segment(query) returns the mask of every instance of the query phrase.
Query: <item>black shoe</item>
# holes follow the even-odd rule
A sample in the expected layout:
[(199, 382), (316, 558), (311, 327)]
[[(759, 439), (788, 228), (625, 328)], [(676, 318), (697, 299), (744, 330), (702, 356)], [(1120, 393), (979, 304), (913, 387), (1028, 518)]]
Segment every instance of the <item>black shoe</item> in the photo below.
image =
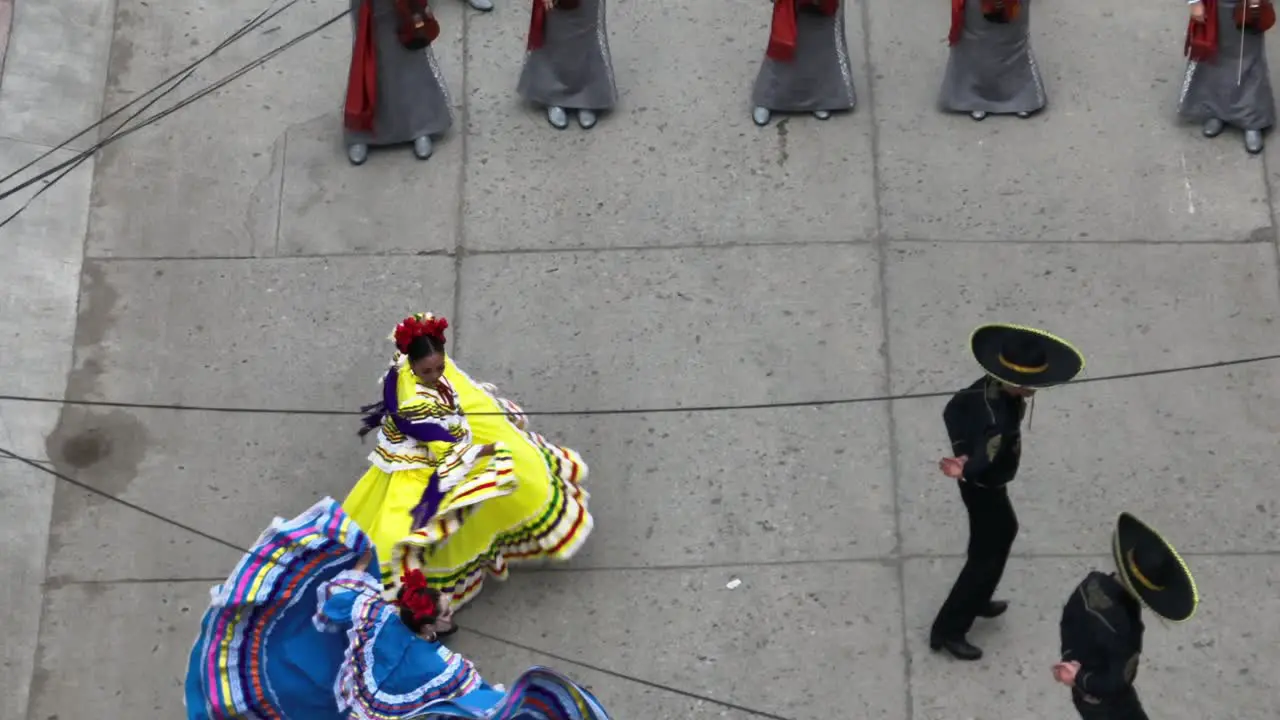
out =
[(983, 657), (983, 651), (962, 638), (952, 639), (943, 639), (931, 636), (930, 643), (930, 648), (935, 651), (945, 650), (957, 659), (967, 661), (975, 661)]
[(1006, 612), (1008, 605), (1008, 601), (992, 601), (988, 603), (977, 613), (978, 617), (989, 619), (998, 617)]

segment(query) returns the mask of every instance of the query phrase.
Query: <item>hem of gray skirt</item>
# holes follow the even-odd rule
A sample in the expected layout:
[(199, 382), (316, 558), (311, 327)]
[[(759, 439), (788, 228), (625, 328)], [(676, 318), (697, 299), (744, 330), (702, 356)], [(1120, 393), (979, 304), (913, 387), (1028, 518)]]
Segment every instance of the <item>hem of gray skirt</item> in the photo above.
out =
[(767, 105), (753, 105), (753, 108), (763, 108), (774, 113), (779, 113), (785, 115), (802, 115), (812, 113), (851, 113), (859, 107), (855, 105), (841, 105), (834, 108), (830, 105), (816, 105), (811, 108), (771, 108)]
[(386, 139), (352, 133), (344, 133), (344, 144), (348, 147), (356, 145), (364, 145), (370, 147), (386, 147), (410, 144), (424, 135), (430, 138), (434, 141), (439, 139), (448, 132), (449, 128), (443, 130), (420, 133), (406, 137), (398, 136), (394, 139)]
[(1226, 118), (1210, 113), (1180, 113), (1179, 117), (1189, 123), (1201, 124), (1213, 119), (1220, 120), (1225, 125), (1241, 131), (1268, 131), (1276, 125), (1274, 119), (1260, 123), (1249, 123)]
[(586, 110), (599, 113), (613, 111), (617, 105), (616, 100), (605, 103), (584, 103), (579, 100), (569, 99), (561, 100), (553, 98), (538, 98), (522, 95), (522, 99), (529, 103), (543, 108), (556, 107), (568, 110)]
[(810, 113), (822, 111), (829, 112), (850, 112), (856, 109), (857, 102), (842, 101), (837, 104), (810, 103), (801, 105), (776, 105), (765, 103), (753, 102), (753, 107), (764, 107), (771, 112), (796, 114), (803, 113)]
[(976, 112), (982, 112), (993, 115), (1009, 115), (1021, 113), (1038, 113), (1047, 108), (1047, 103), (1037, 105), (1025, 106), (1015, 106), (991, 104), (941, 105), (940, 109), (944, 112), (962, 114)]

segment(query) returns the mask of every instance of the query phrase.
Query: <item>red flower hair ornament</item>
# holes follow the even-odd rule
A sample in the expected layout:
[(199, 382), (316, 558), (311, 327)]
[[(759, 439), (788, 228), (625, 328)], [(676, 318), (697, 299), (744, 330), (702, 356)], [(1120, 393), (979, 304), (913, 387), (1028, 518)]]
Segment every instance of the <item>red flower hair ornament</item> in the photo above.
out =
[(436, 617), (439, 611), (437, 603), (429, 589), (425, 577), (419, 569), (413, 569), (401, 576), (401, 589), (397, 602), (401, 607), (408, 610), (416, 622)]
[(407, 354), (410, 344), (416, 339), (423, 336), (431, 337), (442, 345), (446, 342), (444, 332), (448, 327), (448, 321), (444, 318), (435, 316), (430, 313), (416, 313), (400, 322), (395, 328), (392, 337), (399, 352)]

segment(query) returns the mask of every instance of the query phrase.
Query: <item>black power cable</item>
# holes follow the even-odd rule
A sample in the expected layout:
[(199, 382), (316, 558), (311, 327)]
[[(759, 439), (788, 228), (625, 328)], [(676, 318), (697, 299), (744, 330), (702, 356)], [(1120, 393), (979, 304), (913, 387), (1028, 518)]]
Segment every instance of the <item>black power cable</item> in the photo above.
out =
[[(719, 412), (835, 406), (950, 397), (954, 395), (979, 391), (966, 388), (958, 391), (936, 391), (906, 394), (731, 405), (727, 404), (697, 406), (575, 410), (525, 411), (524, 416), (597, 416)], [(71, 406), (237, 414), (261, 414), (303, 416), (342, 416), (367, 414), (359, 410), (255, 408), (113, 401), (80, 400), (0, 394), (0, 402), (52, 404)], [(1077, 379), (1058, 387), (1082, 384), (1151, 377), (1259, 363), (1280, 360), (1280, 353), (1245, 358)], [(498, 411), (467, 412), (473, 416), (507, 415)]]
[[(6, 226), (20, 215), (38, 198), (93, 156), (91, 151), (79, 154), (47, 172), (53, 172), (63, 168), (61, 172), (48, 181), (17, 209), (0, 223), (0, 229)], [(172, 86), (156, 96), (132, 114), (109, 134), (107, 138), (112, 138), (131, 122), (158, 102), (173, 92), (194, 75), (195, 70), (191, 69), (175, 81)], [(47, 152), (8, 176), (11, 177), (25, 170), (75, 139), (74, 136), (58, 147)], [(1, 200), (21, 190), (45, 176), (41, 175), (0, 196)], [(146, 95), (155, 92), (155, 87), (129, 104), (136, 102)], [(123, 110), (126, 105), (106, 117), (111, 117)], [(224, 44), (232, 43), (235, 38), (229, 38)], [(224, 46), (219, 46), (214, 53)], [(79, 137), (86, 130), (75, 136)], [(108, 119), (104, 118), (99, 124)], [(212, 53), (205, 57), (211, 57)]]
[[(348, 15), (350, 11), (343, 11), (325, 22), (256, 58), (218, 81), (183, 99), (171, 107), (147, 117), (132, 127), (123, 130), (123, 123), (115, 132), (67, 160), (21, 183), (15, 187), (0, 193), (0, 201), (48, 177), (56, 175), (18, 210), (0, 223), (0, 229), (9, 224), (28, 207), (33, 200), (101, 149), (150, 125), (224, 87), (288, 49), (318, 33)], [(175, 84), (158, 97), (151, 100), (143, 109), (132, 114), (125, 124), (131, 121), (194, 73), (192, 68)], [(284, 10), (287, 6), (274, 13), (255, 20), (255, 24), (242, 28), (243, 32), (247, 32)], [(7, 180), (55, 151), (50, 151), (41, 157), (9, 175)], [(242, 32), (228, 39), (214, 53), (243, 36)], [(58, 147), (63, 147), (75, 139), (71, 138)], [(97, 125), (82, 131), (81, 135), (99, 125), (101, 121)], [(125, 108), (121, 108), (107, 118), (118, 114)], [(290, 5), (298, 0), (291, 0)]]
[[(292, 7), (299, 0), (290, 0), (285, 6), (274, 12), (270, 12), (270, 5), (256, 16), (226, 38), (210, 51), (127, 103), (113, 111), (38, 157), (0, 179), (2, 185), (73, 142), (82, 136), (100, 127), (113, 118), (151, 94), (182, 76), (175, 85), (186, 79), (200, 65), (253, 30)], [(0, 195), (2, 200), (59, 170), (68, 163), (64, 163)], [(170, 88), (161, 95), (166, 95), (175, 88)]]

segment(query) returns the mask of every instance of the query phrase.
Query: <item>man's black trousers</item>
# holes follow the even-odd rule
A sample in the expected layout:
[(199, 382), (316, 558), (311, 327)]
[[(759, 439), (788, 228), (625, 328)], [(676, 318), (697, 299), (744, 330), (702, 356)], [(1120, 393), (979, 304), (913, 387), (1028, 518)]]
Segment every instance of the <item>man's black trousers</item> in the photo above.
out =
[(1149, 720), (1134, 688), (1129, 687), (1127, 691), (1118, 697), (1106, 699), (1102, 699), (1086, 697), (1078, 690), (1073, 689), (1072, 693), (1074, 705), (1083, 720)]
[(974, 620), (992, 599), (1001, 578), (1018, 530), (1018, 522), (1005, 487), (987, 489), (962, 480), (956, 482), (968, 514), (970, 534), (966, 561), (953, 588), (934, 621), (932, 637), (943, 640), (962, 638), (970, 629)]

